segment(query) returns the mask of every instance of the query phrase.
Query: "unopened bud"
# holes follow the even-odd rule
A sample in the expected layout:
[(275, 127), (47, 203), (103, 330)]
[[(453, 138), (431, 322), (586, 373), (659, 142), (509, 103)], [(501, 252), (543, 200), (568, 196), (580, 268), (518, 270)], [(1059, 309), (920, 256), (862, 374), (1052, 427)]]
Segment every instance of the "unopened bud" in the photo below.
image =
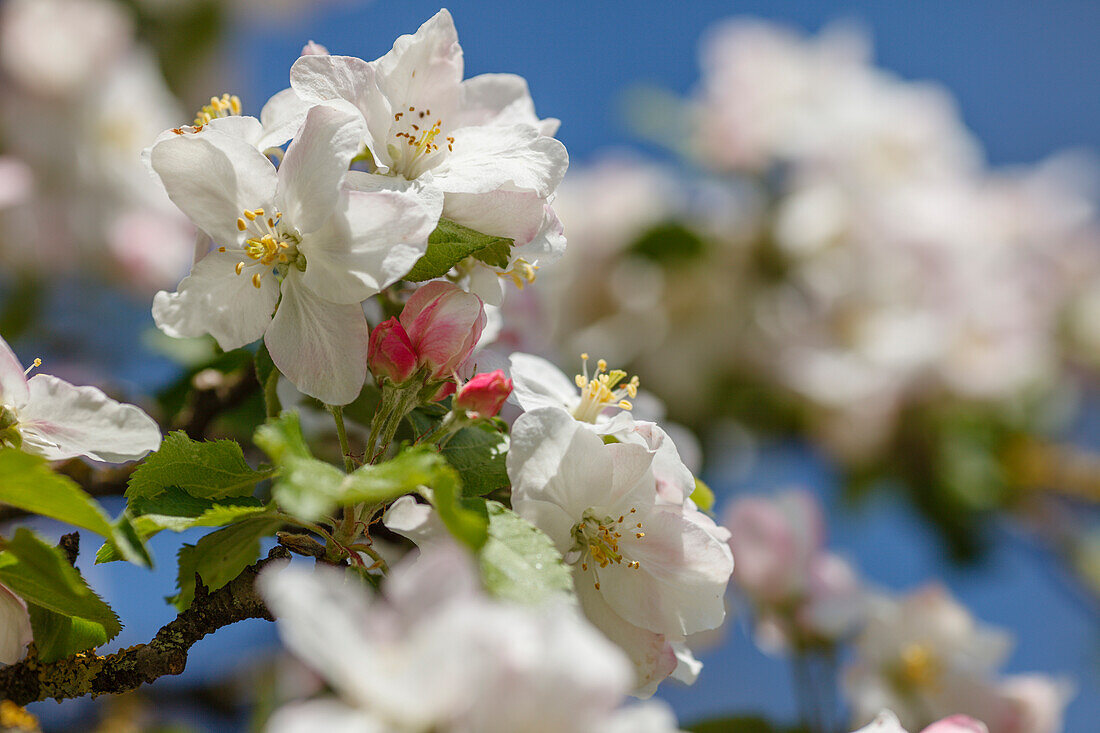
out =
[(400, 321), (418, 358), (418, 365), (429, 367), (431, 380), (449, 378), (469, 356), (480, 338), (486, 321), (483, 303), (478, 296), (466, 292), (454, 284), (443, 281), (433, 281), (418, 289), (406, 304), (400, 316)]
[(408, 335), (397, 318), (391, 318), (374, 328), (370, 335), (368, 349), (368, 366), (371, 372), (380, 383), (385, 378), (397, 384), (404, 384), (417, 369), (417, 356), (414, 351)]
[(492, 372), (477, 374), (458, 390), (454, 403), (455, 409), (476, 413), (480, 417), (493, 417), (498, 414), (505, 401), (511, 393), (513, 388), (512, 380), (506, 377), (503, 371), (498, 369)]

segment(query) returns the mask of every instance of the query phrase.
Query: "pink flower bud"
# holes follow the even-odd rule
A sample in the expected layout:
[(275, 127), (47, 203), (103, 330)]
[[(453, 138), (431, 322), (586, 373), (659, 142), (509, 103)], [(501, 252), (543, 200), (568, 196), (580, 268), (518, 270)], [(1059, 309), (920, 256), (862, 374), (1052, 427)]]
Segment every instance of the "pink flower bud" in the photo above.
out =
[(468, 358), (480, 338), (486, 319), (483, 303), (480, 298), (463, 290), (451, 283), (443, 281), (433, 281), (418, 289), (406, 304), (400, 316), (400, 322), (407, 333), (420, 366), (428, 366), (431, 371), (430, 379), (446, 379)]
[(376, 326), (370, 335), (368, 350), (368, 367), (377, 380), (388, 379), (397, 384), (402, 384), (410, 378), (417, 368), (417, 357), (408, 335), (397, 318), (392, 318)]
[(504, 372), (498, 369), (490, 373), (477, 374), (466, 383), (458, 392), (454, 401), (454, 408), (476, 413), (481, 417), (493, 417), (498, 414), (503, 404), (512, 391), (513, 387), (512, 380), (505, 377)]

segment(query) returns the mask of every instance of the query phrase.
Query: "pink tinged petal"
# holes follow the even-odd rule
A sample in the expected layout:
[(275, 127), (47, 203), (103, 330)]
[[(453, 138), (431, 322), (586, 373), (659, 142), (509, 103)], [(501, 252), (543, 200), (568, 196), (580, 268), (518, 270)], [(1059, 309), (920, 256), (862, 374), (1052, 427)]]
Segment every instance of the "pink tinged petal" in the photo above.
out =
[(434, 171), (436, 183), (444, 192), (481, 194), (501, 189), (511, 191), (530, 191), (544, 199), (554, 192), (568, 168), (568, 155), (563, 144), (553, 138), (540, 135), (534, 127), (527, 125), (506, 126), (475, 126), (458, 129), (453, 132), (453, 149)]
[(304, 276), (305, 283), (335, 302), (357, 304), (406, 275), (426, 250), (428, 237), (437, 225), (443, 202), (442, 193), (433, 188), (392, 178), (352, 172), (347, 181), (354, 189), (345, 189), (333, 215), (320, 230), (305, 238), (298, 248), (306, 255), (308, 263)]
[(300, 55), (304, 56), (313, 55), (329, 55), (328, 49), (323, 45), (310, 40), (302, 49)]
[(7, 405), (18, 409), (27, 403), (29, 392), (23, 367), (7, 343), (0, 336), (0, 405)]
[(534, 355), (517, 352), (510, 355), (510, 370), (514, 385), (513, 400), (525, 410), (529, 411), (542, 407), (556, 407), (572, 411), (581, 400), (576, 384), (548, 360)]
[[(629, 622), (655, 632), (682, 636), (718, 627), (725, 618), (724, 594), (734, 564), (728, 546), (718, 541), (692, 519), (696, 512), (659, 504), (649, 512), (638, 512), (643, 538), (625, 532), (620, 544), (625, 562), (596, 569), (604, 596), (613, 609)], [(625, 560), (637, 561), (641, 566), (636, 569), (628, 567)]]
[(392, 50), (372, 63), (377, 73), (378, 87), (396, 109), (406, 109), (409, 105), (422, 109), (434, 109), (433, 116), (451, 114), (458, 106), (463, 72), (463, 55), (451, 15), (445, 8), (424, 23), (414, 35), (402, 35), (395, 41)]
[(676, 669), (678, 662), (673, 646), (665, 636), (630, 624), (612, 609), (601, 592), (594, 587), (595, 578), (591, 571), (585, 572), (577, 570), (574, 575), (577, 597), (588, 620), (610, 640), (626, 653), (635, 670), (634, 688), (631, 694), (644, 699), (653, 695), (659, 683), (669, 676)]
[(243, 232), (238, 230), (237, 222), (244, 210), (267, 207), (271, 204), (277, 183), (277, 174), (271, 162), (252, 145), (244, 140), (214, 130), (197, 135), (182, 134), (155, 144), (151, 154), (151, 164), (163, 183), (171, 200), (186, 214), (197, 227), (210, 235), (218, 245), (232, 246), (243, 240)]
[(473, 412), (483, 418), (493, 417), (497, 415), (513, 388), (512, 381), (506, 378), (502, 370), (495, 370), (494, 372), (478, 374), (473, 377), (458, 390), (454, 402), (455, 409)]
[(483, 303), (477, 296), (466, 292), (449, 282), (433, 281), (419, 288), (408, 301), (399, 318), (418, 355), (420, 364), (431, 368), (431, 376), (436, 379), (449, 377), (469, 357), (481, 336), (486, 320)]
[(386, 141), (393, 119), (393, 113), (389, 101), (378, 89), (373, 66), (356, 57), (324, 55), (301, 56), (291, 67), (290, 77), (291, 87), (300, 98), (312, 104), (338, 99), (346, 100), (359, 110), (366, 121), (368, 132), (365, 143), (384, 173), (391, 161), (386, 150)]
[(115, 463), (136, 460), (159, 447), (162, 435), (159, 426), (150, 416), (136, 406), (114, 401), (97, 388), (89, 386), (78, 387), (52, 376), (39, 374), (29, 379), (30, 397), (28, 404), (20, 411), (20, 429), (24, 437), (24, 449), (54, 461), (83, 455), (96, 460)]
[[(936, 722), (922, 730), (922, 733), (988, 733), (988, 729), (985, 724), (966, 715), (954, 715)], [(1054, 733), (1053, 729), (1048, 733)]]
[(30, 621), (25, 602), (6, 587), (0, 583), (0, 664), (14, 664), (22, 660), (26, 653), (26, 647), (33, 639)]
[(368, 349), (368, 369), (380, 383), (385, 378), (397, 384), (403, 384), (413, 375), (417, 366), (417, 356), (407, 334), (395, 316), (376, 326), (370, 333)]
[(351, 160), (357, 153), (363, 125), (362, 117), (349, 105), (338, 101), (314, 106), (308, 113), (301, 129), (291, 144), (279, 169), (275, 200), (289, 223), (303, 233), (314, 232), (331, 216), (341, 196), (341, 183)]
[(256, 288), (249, 273), (256, 268), (248, 268), (237, 276), (235, 268), (239, 262), (252, 263), (245, 255), (215, 252), (208, 254), (193, 267), (190, 275), (180, 283), (175, 293), (159, 292), (154, 298), (152, 313), (157, 326), (169, 336), (184, 338), (211, 334), (225, 351), (238, 348), (259, 339), (268, 327), (279, 296), (279, 285), (271, 271), (265, 271), (260, 279), (260, 289)]
[(350, 706), (335, 699), (319, 699), (292, 703), (279, 707), (271, 716), (263, 729), (269, 733), (305, 733), (322, 730), (328, 733), (393, 733), (393, 728), (363, 709)]
[(302, 392), (332, 406), (351, 403), (362, 389), (367, 372), (368, 326), (360, 304), (342, 305), (327, 302), (302, 283), (300, 272), (293, 266), (283, 282), (281, 303), (264, 338), (275, 365)]
[(298, 95), (294, 89), (288, 88), (278, 92), (270, 98), (261, 111), (260, 120), (263, 129), (262, 134), (256, 141), (257, 149), (264, 150), (281, 146), (291, 139), (302, 125), (309, 110), (313, 105)]

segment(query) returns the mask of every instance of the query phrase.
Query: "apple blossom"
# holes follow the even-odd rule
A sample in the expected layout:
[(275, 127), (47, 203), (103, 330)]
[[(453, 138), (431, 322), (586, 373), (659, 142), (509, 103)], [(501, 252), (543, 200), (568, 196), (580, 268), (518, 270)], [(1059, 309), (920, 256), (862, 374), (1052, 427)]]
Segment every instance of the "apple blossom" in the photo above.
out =
[[(543, 607), (516, 606), (492, 601), (480, 591), (475, 569), (463, 551), (451, 544), (426, 549), (414, 563), (397, 566), (384, 583), (382, 595), (373, 597), (348, 585), (342, 575), (329, 571), (308, 572), (292, 567), (269, 571), (260, 577), (260, 588), (278, 618), (280, 633), (291, 650), (326, 677), (340, 698), (295, 703), (278, 710), (268, 729), (277, 732), (316, 730), (319, 723), (333, 729), (401, 733), (432, 730), (442, 733), (510, 733), (514, 731), (584, 733), (611, 730), (675, 731), (675, 723), (663, 705), (636, 709), (619, 707), (630, 682), (630, 667), (617, 648), (599, 636), (573, 609), (555, 602)], [(635, 722), (649, 727), (623, 727)]]
[(454, 401), (455, 410), (466, 410), (484, 418), (496, 416), (512, 391), (513, 387), (512, 380), (505, 377), (503, 370), (498, 370), (488, 373), (481, 373), (474, 376), (457, 390)]
[(846, 675), (845, 686), (856, 719), (867, 721), (884, 707), (894, 711), (903, 725), (912, 729), (924, 726), (945, 715), (963, 713), (976, 715), (991, 724), (991, 733), (1008, 733), (1009, 728), (994, 725), (993, 715), (1004, 706), (1003, 696), (997, 687), (996, 672), (1008, 653), (1011, 641), (1007, 634), (981, 625), (940, 586), (927, 586), (899, 600), (884, 598), (873, 599), (867, 623), (855, 642), (856, 660)]
[(727, 544), (715, 536), (711, 521), (689, 503), (682, 506), (659, 502), (653, 469), (654, 455), (646, 447), (628, 443), (605, 444), (601, 438), (559, 408), (547, 407), (525, 413), (514, 423), (507, 463), (515, 511), (547, 533), (572, 567), (577, 592), (587, 616), (612, 639), (627, 646), (632, 658), (664, 657), (666, 674), (677, 666), (671, 645), (687, 635), (721, 625), (725, 615), (723, 596), (734, 563)]
[(440, 196), (415, 184), (393, 186), (366, 174), (347, 171), (360, 134), (361, 119), (343, 104), (313, 106), (278, 170), (253, 144), (216, 129), (177, 135), (155, 144), (150, 159), (173, 201), (220, 246), (197, 262), (175, 293), (158, 292), (152, 310), (160, 330), (180, 338), (211, 333), (223, 349), (238, 348), (263, 336), (274, 363), (300, 390), (329, 404), (345, 404), (357, 397), (366, 375), (368, 332), (360, 302), (405, 274), (426, 248), (428, 234), (435, 227), (441, 204)]
[(471, 288), (496, 305), (501, 297), (498, 274), (517, 280), (517, 285), (533, 279), (535, 267), (559, 256), (564, 249), (560, 223), (547, 204), (567, 169), (568, 157), (563, 145), (550, 136), (557, 130), (557, 120), (538, 120), (525, 80), (510, 74), (486, 74), (463, 81), (463, 58), (450, 12), (443, 9), (412, 34), (398, 38), (390, 52), (371, 63), (348, 56), (305, 55), (291, 68), (291, 88), (303, 101), (313, 104), (341, 98), (355, 105), (365, 121), (362, 143), (376, 172), (411, 180), (420, 179), (446, 193), (443, 216), (479, 231), (515, 240), (507, 266), (490, 269), (479, 262), (469, 265), (474, 273), (489, 272), (490, 284), (479, 274), (471, 274)]
[(26, 653), (26, 647), (33, 639), (30, 620), (25, 602), (4, 585), (0, 584), (0, 664), (14, 664), (22, 659)]
[[(579, 421), (596, 424), (610, 422), (606, 411), (610, 409), (631, 410), (633, 406), (629, 399), (637, 398), (639, 381), (638, 376), (630, 377), (622, 370), (608, 370), (606, 362), (602, 359), (597, 362), (596, 372), (590, 377), (588, 371), (588, 354), (582, 354), (582, 372), (571, 380), (550, 362), (538, 356), (516, 352), (510, 356), (511, 376), (514, 382), (514, 399), (524, 410), (529, 411), (542, 407), (562, 408)], [(615, 423), (616, 427), (627, 424), (627, 416)]]
[(39, 374), (27, 379), (25, 374), (42, 363), (37, 358), (32, 367), (24, 371), (17, 358), (5, 341), (0, 337), (0, 447), (13, 447), (54, 461), (82, 456), (101, 461), (119, 463), (138, 459), (160, 447), (161, 430), (153, 419), (138, 407), (114, 401), (97, 388), (89, 386), (76, 387), (51, 375)]

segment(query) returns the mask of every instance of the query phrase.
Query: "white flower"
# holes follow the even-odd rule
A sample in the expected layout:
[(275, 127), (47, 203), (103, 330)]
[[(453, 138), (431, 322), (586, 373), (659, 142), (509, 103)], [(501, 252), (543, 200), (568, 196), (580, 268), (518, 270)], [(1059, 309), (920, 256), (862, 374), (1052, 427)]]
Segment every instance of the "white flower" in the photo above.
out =
[[(538, 120), (525, 80), (511, 74), (486, 74), (463, 81), (463, 58), (450, 12), (442, 9), (413, 35), (399, 37), (390, 52), (371, 63), (353, 57), (324, 55), (301, 56), (291, 69), (291, 87), (300, 98), (311, 104), (341, 98), (355, 105), (366, 123), (361, 142), (370, 154), (376, 172), (414, 180), (431, 173), (432, 185), (447, 193), (443, 216), (482, 232), (516, 240), (508, 266), (493, 270), (523, 283), (534, 278), (534, 265), (558, 257), (565, 247), (560, 224), (547, 205), (567, 169), (568, 156), (563, 145), (552, 137), (558, 120)], [(494, 275), (490, 287), (484, 287), (480, 264), (470, 272), (471, 287), (489, 303), (498, 305), (502, 293)], [(294, 103), (279, 99), (285, 109)]]
[(14, 664), (22, 659), (25, 655), (27, 646), (33, 639), (32, 631), (26, 605), (22, 599), (13, 593), (4, 585), (0, 584), (0, 665), (7, 664)]
[(871, 607), (868, 623), (856, 641), (856, 664), (847, 672), (845, 688), (857, 720), (866, 722), (884, 708), (892, 709), (905, 727), (918, 729), (943, 716), (960, 713), (973, 714), (989, 722), (992, 712), (999, 708), (1001, 695), (996, 689), (994, 675), (1008, 653), (1011, 641), (1007, 634), (981, 625), (940, 586), (929, 586), (898, 600), (879, 598)]
[(655, 658), (638, 669), (641, 683), (658, 667), (671, 672), (678, 664), (670, 645), (690, 634), (719, 626), (725, 617), (723, 597), (733, 566), (732, 555), (711, 521), (688, 502), (682, 506), (659, 501), (653, 467), (655, 454), (642, 445), (623, 443), (605, 444), (600, 437), (559, 408), (541, 408), (524, 414), (514, 424), (507, 462), (515, 511), (548, 534), (573, 568), (575, 587), (587, 616), (611, 638), (625, 647), (634, 660)]
[(113, 401), (97, 388), (89, 386), (77, 387), (50, 375), (38, 374), (28, 380), (20, 363), (5, 341), (0, 337), (0, 446), (11, 446), (50, 460), (59, 460), (82, 456), (96, 460), (116, 463), (138, 459), (159, 447), (161, 440), (160, 428), (152, 418), (136, 406)]
[(278, 617), (283, 640), (297, 655), (327, 678), (341, 700), (316, 700), (288, 706), (275, 714), (268, 730), (281, 732), (324, 730), (411, 733), (430, 729), (442, 733), (597, 733), (635, 721), (655, 732), (676, 730), (666, 708), (618, 710), (630, 682), (630, 668), (623, 656), (569, 608), (554, 604), (539, 608), (498, 603), (481, 593), (469, 558), (455, 545), (428, 550), (413, 564), (396, 567), (384, 584), (384, 597), (370, 598), (335, 572), (308, 572), (292, 567), (263, 574), (259, 586)]
[(348, 165), (356, 151), (363, 121), (343, 104), (314, 106), (278, 169), (248, 140), (214, 129), (171, 137), (154, 146), (150, 159), (172, 199), (219, 247), (196, 263), (174, 293), (158, 292), (152, 309), (158, 326), (171, 336), (191, 337), (209, 333), (228, 351), (263, 337), (276, 366), (302, 391), (329, 404), (347, 404), (357, 396), (365, 379), (368, 330), (360, 302), (405, 274), (425, 250), (427, 237), (437, 222), (442, 197), (413, 183), (399, 186), (362, 173), (348, 172)]
[(588, 376), (588, 354), (582, 354), (583, 368), (572, 380), (550, 362), (538, 356), (517, 352), (510, 355), (510, 375), (513, 380), (513, 400), (527, 412), (544, 407), (553, 407), (565, 410), (579, 421), (593, 424), (608, 432), (612, 432), (629, 427), (633, 420), (626, 412), (608, 415), (609, 410), (630, 411), (634, 405), (626, 398), (634, 399), (638, 393), (638, 377), (628, 378), (626, 373), (620, 370), (608, 370), (605, 361), (599, 360), (595, 374)]

